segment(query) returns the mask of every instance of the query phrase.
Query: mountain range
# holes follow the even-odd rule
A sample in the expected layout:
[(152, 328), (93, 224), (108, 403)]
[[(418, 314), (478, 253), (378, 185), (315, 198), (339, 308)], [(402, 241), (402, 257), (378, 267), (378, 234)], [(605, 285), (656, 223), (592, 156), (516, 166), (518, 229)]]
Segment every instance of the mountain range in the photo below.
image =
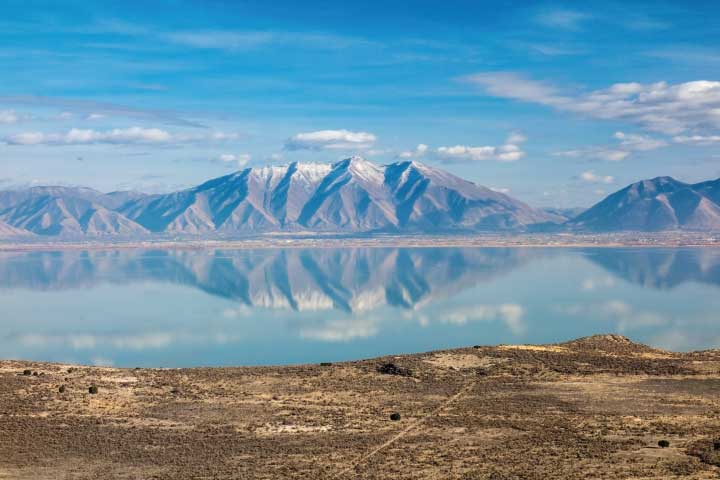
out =
[(666, 176), (635, 183), (613, 194), (586, 211), (574, 209), (535, 209), (507, 195), (462, 179), (443, 170), (412, 161), (405, 161), (379, 166), (357, 156), (331, 164), (299, 163), (246, 169), (208, 181), (196, 187), (166, 194), (146, 194), (129, 191), (105, 193), (82, 187), (38, 187), (0, 192), (0, 238), (29, 237), (34, 236), (68, 238), (103, 237), (141, 238), (154, 236), (228, 238), (264, 233), (408, 233), (513, 232), (561, 230), (598, 232), (609, 231), (720, 230), (720, 180), (688, 185)]
[(24, 289), (58, 291), (89, 288), (103, 284), (160, 282), (186, 285), (246, 306), (300, 311), (338, 310), (350, 313), (375, 310), (387, 305), (411, 310), (439, 299), (448, 298), (481, 283), (488, 282), (548, 253), (538, 249), (495, 248), (490, 249), (436, 248), (358, 248), (354, 249), (270, 249), (248, 250), (207, 250), (202, 254), (192, 250), (159, 250), (125, 249), (112, 251), (0, 252), (0, 289)]
[(196, 187), (167, 194), (149, 195), (133, 192), (116, 192), (105, 194), (88, 188), (36, 187), (20, 191), (0, 192), (0, 226), (10, 234), (25, 233), (50, 236), (117, 236), (134, 237), (155, 234), (229, 237), (267, 232), (323, 232), (346, 233), (377, 232), (508, 231), (521, 231), (538, 224), (562, 221), (562, 217), (533, 208), (506, 195), (462, 179), (445, 171), (410, 161), (378, 166), (357, 156), (332, 164), (294, 164), (246, 169), (208, 181)]

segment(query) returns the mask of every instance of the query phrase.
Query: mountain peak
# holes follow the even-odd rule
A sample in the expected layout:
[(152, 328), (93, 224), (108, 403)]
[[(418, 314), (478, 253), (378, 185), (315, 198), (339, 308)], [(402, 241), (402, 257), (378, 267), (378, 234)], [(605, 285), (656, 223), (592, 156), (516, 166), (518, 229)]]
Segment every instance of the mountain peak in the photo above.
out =
[(610, 195), (566, 224), (573, 229), (596, 231), (656, 231), (681, 229), (692, 230), (720, 230), (720, 188), (720, 184), (705, 183), (690, 185), (668, 176), (662, 176), (636, 182)]

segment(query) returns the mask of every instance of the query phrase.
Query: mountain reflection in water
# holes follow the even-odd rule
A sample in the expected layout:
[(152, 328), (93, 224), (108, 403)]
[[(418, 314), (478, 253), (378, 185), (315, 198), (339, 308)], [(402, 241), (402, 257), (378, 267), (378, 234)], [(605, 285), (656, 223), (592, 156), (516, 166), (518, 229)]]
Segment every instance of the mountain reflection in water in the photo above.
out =
[(108, 250), (0, 253), (0, 303), (5, 311), (0, 321), (0, 349), (15, 358), (127, 365), (173, 366), (286, 363), (348, 359), (484, 343), (530, 343), (553, 342), (595, 333), (616, 332), (656, 346), (684, 350), (720, 346), (720, 328), (713, 312), (718, 310), (717, 289), (720, 284), (720, 249), (597, 248), (589, 249), (519, 248), (357, 248), (351, 249), (169, 250)]

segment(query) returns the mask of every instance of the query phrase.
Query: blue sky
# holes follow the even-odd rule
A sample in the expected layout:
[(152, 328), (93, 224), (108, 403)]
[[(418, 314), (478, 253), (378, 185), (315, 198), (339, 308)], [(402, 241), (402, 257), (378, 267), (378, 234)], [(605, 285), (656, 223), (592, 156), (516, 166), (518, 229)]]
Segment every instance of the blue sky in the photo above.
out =
[(242, 167), (294, 161), (334, 161), (355, 153), (382, 164), (409, 158), (434, 165), (539, 206), (586, 206), (632, 181), (667, 174), (688, 182), (720, 177), (720, 7), (712, 2), (581, 2), (485, 2), (473, 1), (355, 2), (125, 1), (115, 2), (4, 0), (0, 6), (0, 189), (35, 184), (82, 184), (103, 190), (128, 189), (163, 191), (186, 187)]

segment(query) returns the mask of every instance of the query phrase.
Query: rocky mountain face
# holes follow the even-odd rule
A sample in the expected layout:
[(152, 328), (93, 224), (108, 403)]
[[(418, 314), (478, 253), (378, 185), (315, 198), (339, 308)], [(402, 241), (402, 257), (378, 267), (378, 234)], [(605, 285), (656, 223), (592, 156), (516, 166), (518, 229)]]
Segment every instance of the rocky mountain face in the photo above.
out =
[(0, 192), (0, 220), (12, 228), (23, 229), (38, 235), (61, 236), (141, 236), (151, 234), (216, 236), (229, 236), (265, 232), (326, 232), (349, 233), (379, 232), (512, 231), (522, 231), (534, 225), (558, 221), (559, 217), (537, 210), (508, 196), (459, 178), (447, 172), (415, 162), (399, 162), (381, 167), (356, 156), (333, 164), (299, 164), (247, 169), (206, 182), (194, 188), (163, 195), (145, 195), (133, 192), (116, 192), (105, 194), (86, 188), (41, 187), (20, 191)]
[(711, 181), (694, 184), (687, 184), (668, 177), (658, 177), (653, 179), (640, 181), (612, 194), (588, 210), (566, 223), (566, 226), (574, 230), (587, 231), (658, 231), (677, 230), (720, 231), (720, 180)]

